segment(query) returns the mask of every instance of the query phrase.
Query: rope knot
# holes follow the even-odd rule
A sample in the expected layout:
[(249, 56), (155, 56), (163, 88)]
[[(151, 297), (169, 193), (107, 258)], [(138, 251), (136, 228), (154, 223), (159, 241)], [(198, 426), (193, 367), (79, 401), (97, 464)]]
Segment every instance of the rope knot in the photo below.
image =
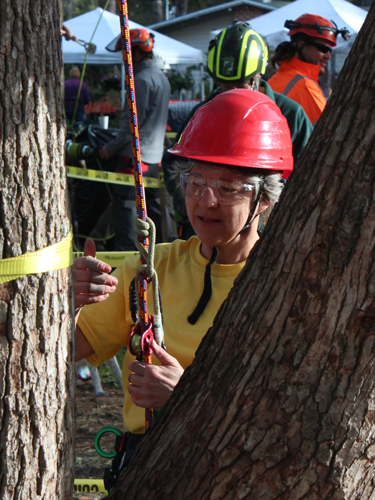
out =
[[(137, 269), (137, 277), (144, 272), (149, 282), (151, 280), (154, 298), (154, 333), (156, 342), (161, 346), (163, 343), (164, 336), (162, 324), (162, 315), (160, 293), (157, 274), (154, 268), (154, 260), (156, 236), (156, 229), (152, 220), (148, 217), (146, 217), (146, 221), (144, 221), (138, 217), (135, 220), (135, 231), (137, 235), (135, 242), (137, 248), (146, 262), (146, 264), (141, 264)], [(147, 251), (140, 241), (140, 238), (145, 239), (149, 238), (149, 250)]]
[[(154, 255), (155, 251), (156, 231), (155, 226), (152, 220), (148, 216), (145, 221), (137, 217), (135, 220), (135, 231), (138, 236), (135, 241), (135, 245), (147, 263), (140, 265), (137, 269), (137, 275), (138, 275), (144, 272), (149, 281), (155, 279), (156, 273), (154, 267)], [(149, 250), (147, 251), (140, 241), (140, 238), (145, 239), (149, 238)]]

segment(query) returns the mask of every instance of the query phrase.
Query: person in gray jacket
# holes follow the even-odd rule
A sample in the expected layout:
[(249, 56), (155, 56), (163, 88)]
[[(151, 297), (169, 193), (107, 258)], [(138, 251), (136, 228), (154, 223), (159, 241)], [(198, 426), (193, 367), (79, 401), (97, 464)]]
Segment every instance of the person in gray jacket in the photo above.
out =
[[(152, 50), (154, 44), (153, 37), (146, 29), (130, 29), (134, 73), (137, 110), (140, 138), (140, 144), (143, 173), (145, 177), (158, 177), (158, 167), (162, 159), (168, 112), (168, 108), (170, 93), (170, 86), (167, 78), (158, 66)], [(136, 196), (134, 186), (120, 186), (114, 185), (113, 190), (113, 219), (115, 234), (115, 250), (133, 250), (135, 246), (134, 220), (136, 216)], [(132, 139), (129, 121), (128, 106), (127, 101), (124, 107), (120, 130), (116, 138), (111, 141), (99, 151), (100, 158), (104, 160), (116, 156), (116, 171), (128, 174), (134, 174), (132, 151)], [(162, 231), (160, 193), (159, 189), (148, 188), (146, 192), (147, 207), (148, 215), (156, 224), (157, 242), (162, 242)]]

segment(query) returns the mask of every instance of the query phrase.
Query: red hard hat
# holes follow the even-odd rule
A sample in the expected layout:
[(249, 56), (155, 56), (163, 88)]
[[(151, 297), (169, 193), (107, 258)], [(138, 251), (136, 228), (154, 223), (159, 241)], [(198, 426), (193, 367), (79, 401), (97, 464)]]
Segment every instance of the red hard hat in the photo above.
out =
[(149, 33), (146, 29), (130, 29), (131, 44), (132, 48), (135, 47), (139, 47), (143, 51), (148, 53), (152, 51), (154, 43), (154, 39), (153, 34)]
[(280, 110), (273, 100), (259, 92), (243, 89), (236, 89), (219, 94), (212, 100), (198, 109), (183, 132), (179, 141), (168, 151), (175, 155), (191, 159), (211, 163), (277, 171), (282, 171), (284, 179), (288, 177), (293, 168), (292, 144), (290, 132), (287, 122)]
[(338, 33), (340, 33), (344, 30), (338, 30), (337, 25), (334, 24), (327, 19), (319, 15), (313, 14), (303, 14), (294, 21), (286, 21), (285, 26), (290, 29), (288, 35), (291, 37), (298, 33), (304, 33), (313, 38), (320, 38), (329, 43), (332, 47), (336, 46), (336, 40)]

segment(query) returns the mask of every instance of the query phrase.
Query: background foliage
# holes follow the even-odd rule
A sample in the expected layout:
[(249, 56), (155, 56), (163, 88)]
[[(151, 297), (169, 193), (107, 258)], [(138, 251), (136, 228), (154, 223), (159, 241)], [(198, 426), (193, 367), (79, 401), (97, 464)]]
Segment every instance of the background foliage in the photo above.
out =
[[(152, 14), (152, 5), (154, 4), (154, 0), (141, 0), (135, 1), (131, 0), (128, 2), (129, 16), (131, 20), (145, 26), (153, 23)], [(63, 16), (64, 20), (74, 17), (93, 9), (99, 6), (99, 0), (62, 0), (63, 8)], [(229, 0), (187, 0), (187, 12), (191, 12), (227, 2)], [(177, 4), (177, 0), (169, 0), (169, 7), (170, 9)], [(165, 5), (164, 0), (162, 1), (163, 10)]]
[[(158, 1), (164, 13), (165, 5), (165, 0), (128, 0), (129, 16), (131, 20), (145, 26), (157, 22), (153, 18), (153, 7)], [(95, 8), (102, 4), (105, 0), (62, 0), (63, 10), (63, 19), (65, 20), (79, 15)], [(169, 0), (169, 10), (180, 4), (180, 10), (182, 3), (188, 13), (228, 2), (230, 0)], [(372, 5), (372, 0), (348, 0), (357, 5), (363, 7)], [(117, 2), (115, 2), (116, 6), (117, 13)]]

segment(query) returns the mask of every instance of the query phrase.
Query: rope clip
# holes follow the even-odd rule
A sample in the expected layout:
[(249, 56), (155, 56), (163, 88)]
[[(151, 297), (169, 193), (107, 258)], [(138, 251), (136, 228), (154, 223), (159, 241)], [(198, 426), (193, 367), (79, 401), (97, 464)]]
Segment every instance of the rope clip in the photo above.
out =
[(76, 43), (82, 46), (88, 54), (95, 54), (96, 50), (96, 45), (90, 42), (86, 42), (83, 40), (79, 40), (81, 39), (77, 40), (76, 39)]
[(141, 354), (145, 357), (146, 356), (151, 356), (153, 351), (151, 345), (154, 339), (153, 326), (153, 318), (149, 315), (149, 327), (142, 333), (141, 327), (141, 323), (139, 322), (135, 325), (134, 329), (131, 333), (129, 339), (129, 349), (131, 354), (135, 356)]

